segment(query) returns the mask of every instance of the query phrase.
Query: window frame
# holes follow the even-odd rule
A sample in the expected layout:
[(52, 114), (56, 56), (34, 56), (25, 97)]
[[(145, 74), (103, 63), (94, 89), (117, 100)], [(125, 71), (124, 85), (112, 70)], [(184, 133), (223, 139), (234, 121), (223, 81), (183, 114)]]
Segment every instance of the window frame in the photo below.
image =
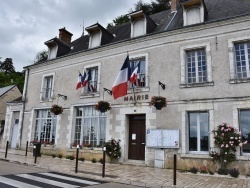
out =
[(243, 36), (241, 37), (240, 37), (228, 39), (228, 52), (229, 60), (230, 74), (230, 78), (229, 82), (232, 84), (245, 83), (249, 83), (250, 81), (250, 77), (244, 78), (238, 78), (237, 72), (236, 69), (237, 69), (236, 62), (235, 45), (235, 44), (246, 43), (250, 42), (250, 37), (248, 36)]
[[(210, 125), (209, 120), (210, 120), (209, 116), (209, 111), (191, 111), (187, 112), (188, 119), (187, 124), (187, 149), (188, 153), (201, 154), (209, 154), (210, 146)], [(201, 113), (205, 113), (207, 114), (207, 118), (208, 138), (208, 151), (201, 151), (201, 147), (200, 138), (201, 137), (200, 132), (201, 128), (200, 121), (200, 115)], [(189, 146), (190, 148), (190, 141), (189, 143), (190, 137), (190, 114), (197, 114), (197, 145), (197, 151), (190, 151)]]
[(97, 81), (95, 82), (97, 82), (96, 86), (97, 84), (96, 91), (94, 92), (87, 92), (87, 86), (83, 87), (81, 93), (81, 98), (89, 97), (92, 96), (90, 97), (96, 96), (96, 97), (100, 96), (100, 81), (101, 67), (101, 63), (97, 63), (93, 64), (84, 66), (83, 72), (82, 75), (83, 75), (85, 70), (86, 74), (88, 73), (88, 70), (93, 68), (97, 67), (98, 72), (97, 77)]
[[(97, 118), (98, 120), (98, 125), (95, 125), (96, 128), (97, 126), (97, 137), (96, 142), (98, 142), (99, 140), (99, 144), (95, 144), (97, 145), (101, 145), (106, 141), (107, 136), (106, 132), (107, 126), (107, 114), (108, 112), (101, 113), (101, 112), (95, 110), (95, 106), (93, 105), (87, 105), (83, 106), (74, 106), (74, 125), (72, 133), (72, 137), (73, 143), (79, 144), (82, 145), (84, 140), (83, 139), (84, 135), (83, 133), (84, 125), (88, 124), (86, 123), (84, 123), (84, 119), (89, 119), (90, 119), (91, 123), (89, 124), (92, 124), (92, 119)], [(77, 119), (81, 119), (81, 122), (80, 139), (76, 139), (76, 133)], [(91, 108), (92, 112), (91, 116), (87, 116), (84, 118), (84, 108)], [(99, 132), (101, 131), (100, 127), (104, 125), (101, 125), (101, 119), (104, 118), (105, 118), (104, 132), (103, 133)], [(83, 109), (82, 110), (82, 114), (81, 116), (77, 116), (77, 108)], [(100, 136), (102, 134), (106, 134), (104, 135), (105, 137), (103, 141), (102, 141), (103, 143), (100, 143)], [(79, 142), (75, 141), (78, 140), (79, 140)], [(95, 112), (95, 114), (92, 113)], [(92, 140), (89, 141), (91, 142)], [(90, 144), (92, 143), (88, 143)], [(93, 148), (93, 145), (92, 146)]]
[[(180, 88), (199, 87), (209, 86), (213, 86), (214, 84), (212, 76), (212, 65), (211, 48), (211, 44), (209, 43), (201, 43), (203, 44), (198, 44), (182, 47), (180, 49), (180, 57), (181, 75), (181, 79)], [(206, 82), (200, 82), (192, 83), (188, 83), (187, 78), (188, 80), (187, 73), (187, 53), (188, 51), (192, 51), (199, 50), (199, 49), (203, 49), (205, 50), (205, 54), (207, 71), (207, 75)]]
[(55, 59), (57, 56), (58, 46), (56, 43), (55, 45), (49, 48), (48, 59), (49, 61), (51, 59)]
[[(43, 75), (42, 80), (40, 94), (40, 101), (52, 101), (54, 92), (55, 75), (55, 74), (56, 73), (51, 73)], [(46, 91), (44, 91), (47, 78), (50, 78), (48, 77), (52, 77), (51, 91), (50, 96), (51, 97), (45, 98), (44, 96), (44, 92)]]
[[(247, 109), (242, 108), (244, 109), (238, 109), (238, 117), (239, 129), (241, 133), (243, 132), (241, 122), (241, 118), (240, 120), (241, 114), (239, 114), (243, 111), (249, 111), (249, 115), (250, 113), (250, 108), (245, 108)], [(244, 152), (243, 150), (244, 144), (242, 148), (240, 148), (240, 154), (243, 156), (250, 156), (250, 151), (248, 152)], [(250, 142), (247, 143), (250, 144)], [(248, 139), (250, 139), (249, 137)]]
[[(89, 49), (97, 47), (99, 47), (101, 44), (102, 33), (101, 30), (99, 30), (94, 32), (90, 35), (89, 44)], [(92, 42), (96, 42), (92, 39), (98, 40), (100, 40), (95, 43)], [(99, 39), (98, 37), (99, 34)]]

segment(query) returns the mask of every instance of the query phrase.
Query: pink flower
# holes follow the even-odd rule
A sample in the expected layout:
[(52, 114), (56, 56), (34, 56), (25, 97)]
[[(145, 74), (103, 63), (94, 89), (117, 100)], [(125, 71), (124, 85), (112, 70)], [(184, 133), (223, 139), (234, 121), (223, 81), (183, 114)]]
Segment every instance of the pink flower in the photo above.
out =
[(249, 142), (247, 141), (246, 141), (242, 144), (247, 144)]
[(227, 162), (227, 160), (224, 160), (224, 162)]
[(226, 146), (227, 149), (229, 147), (227, 143)]
[(239, 147), (242, 147), (243, 144), (241, 143), (240, 142)]
[(234, 137), (230, 137), (231, 140), (235, 138)]
[(224, 147), (224, 144), (222, 144), (221, 147)]

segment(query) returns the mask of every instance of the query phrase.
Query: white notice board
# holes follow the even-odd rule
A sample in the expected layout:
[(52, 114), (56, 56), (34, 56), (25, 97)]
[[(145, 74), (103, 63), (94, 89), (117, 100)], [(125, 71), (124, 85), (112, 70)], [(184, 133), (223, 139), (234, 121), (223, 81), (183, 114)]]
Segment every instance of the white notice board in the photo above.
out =
[(146, 140), (146, 145), (147, 147), (164, 148), (179, 148), (179, 130), (175, 130), (159, 129), (149, 129), (148, 131), (147, 129)]

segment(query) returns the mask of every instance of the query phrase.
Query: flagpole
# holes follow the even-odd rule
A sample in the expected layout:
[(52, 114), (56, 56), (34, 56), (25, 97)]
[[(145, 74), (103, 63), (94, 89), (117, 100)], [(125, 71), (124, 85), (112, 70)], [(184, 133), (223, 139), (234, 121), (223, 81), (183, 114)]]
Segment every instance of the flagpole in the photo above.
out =
[(133, 91), (134, 95), (134, 106), (136, 106), (136, 102), (137, 103), (134, 89), (134, 84), (132, 84)]

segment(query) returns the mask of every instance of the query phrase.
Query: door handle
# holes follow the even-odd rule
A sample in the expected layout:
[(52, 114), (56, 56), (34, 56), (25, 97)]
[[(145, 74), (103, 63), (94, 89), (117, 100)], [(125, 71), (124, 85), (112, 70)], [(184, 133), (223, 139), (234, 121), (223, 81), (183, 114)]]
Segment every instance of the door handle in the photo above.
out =
[(131, 145), (136, 145), (136, 143), (131, 143)]
[(141, 143), (144, 145), (145, 145), (145, 143)]

